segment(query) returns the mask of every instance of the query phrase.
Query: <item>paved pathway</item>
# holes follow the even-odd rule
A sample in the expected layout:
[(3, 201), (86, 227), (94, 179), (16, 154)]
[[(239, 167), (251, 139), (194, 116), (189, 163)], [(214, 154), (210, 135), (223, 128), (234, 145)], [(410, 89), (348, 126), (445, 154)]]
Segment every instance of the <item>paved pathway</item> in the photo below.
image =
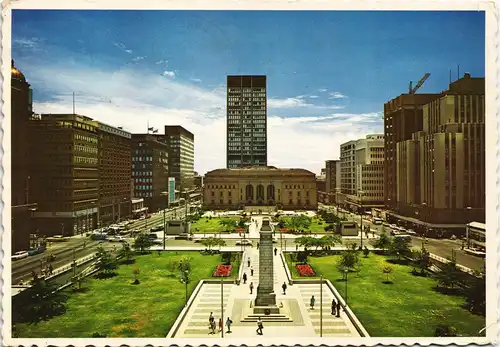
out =
[[(279, 253), (274, 258), (274, 288), (278, 305), (283, 305), (284, 309), (293, 321), (289, 323), (277, 322), (264, 322), (263, 336), (273, 337), (286, 336), (290, 337), (319, 336), (319, 296), (320, 284), (301, 284), (289, 285), (285, 295), (282, 290), (282, 284), (288, 280)], [(244, 254), (244, 271), (248, 277), (246, 285), (242, 280), (240, 285), (230, 284), (224, 285), (224, 321), (229, 316), (233, 322), (231, 334), (224, 334), (224, 338), (237, 337), (257, 337), (255, 323), (241, 321), (250, 313), (252, 313), (251, 304), (255, 298), (259, 275), (259, 255), (256, 247), (247, 247)], [(204, 284), (174, 337), (196, 338), (221, 337), (221, 333), (209, 334), (208, 324), (209, 312), (213, 312), (217, 323), (221, 315), (221, 305), (220, 284)], [(332, 337), (359, 336), (355, 328), (343, 313), (339, 319), (330, 315), (331, 302), (333, 295), (326, 285), (323, 285), (324, 308), (323, 313), (323, 336)], [(258, 237), (263, 218), (253, 216), (258, 223), (250, 226), (249, 234), (253, 237)], [(317, 309), (311, 311), (309, 307), (309, 298), (314, 294), (317, 299)], [(252, 281), (254, 285), (254, 292), (250, 294), (249, 285)], [(246, 261), (250, 257), (250, 268)], [(255, 271), (251, 277), (251, 267)]]

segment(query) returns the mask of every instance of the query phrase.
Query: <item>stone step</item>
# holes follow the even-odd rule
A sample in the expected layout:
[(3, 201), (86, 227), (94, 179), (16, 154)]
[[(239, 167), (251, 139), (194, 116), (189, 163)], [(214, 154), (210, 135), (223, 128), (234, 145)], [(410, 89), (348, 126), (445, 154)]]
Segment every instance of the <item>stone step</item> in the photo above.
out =
[(276, 314), (264, 315), (254, 314), (250, 314), (246, 317), (253, 318), (257, 318), (262, 317), (260, 318), (269, 317), (288, 317), (284, 314)]
[[(263, 323), (270, 322), (280, 322), (285, 323), (289, 322), (289, 323), (293, 322), (290, 318), (286, 317), (280, 317), (262, 316), (261, 319)], [(258, 321), (258, 317), (250, 318), (251, 317), (246, 317), (240, 322), (248, 322), (255, 323)]]

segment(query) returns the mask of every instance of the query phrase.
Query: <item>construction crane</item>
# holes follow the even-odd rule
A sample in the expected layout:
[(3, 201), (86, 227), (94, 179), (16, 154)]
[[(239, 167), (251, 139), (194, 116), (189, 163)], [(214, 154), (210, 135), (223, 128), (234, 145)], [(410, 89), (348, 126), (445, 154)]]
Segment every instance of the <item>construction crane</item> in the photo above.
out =
[(412, 81), (410, 81), (409, 88), (409, 94), (415, 94), (418, 89), (420, 88), (430, 75), (430, 73), (425, 73), (423, 77), (418, 81), (417, 85), (413, 88), (412, 87)]

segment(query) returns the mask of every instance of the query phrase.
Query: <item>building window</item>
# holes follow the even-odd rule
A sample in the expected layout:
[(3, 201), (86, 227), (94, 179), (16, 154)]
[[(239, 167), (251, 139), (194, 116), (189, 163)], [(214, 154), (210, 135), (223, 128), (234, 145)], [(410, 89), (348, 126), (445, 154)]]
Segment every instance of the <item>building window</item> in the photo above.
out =
[(246, 200), (253, 200), (254, 193), (253, 188), (254, 187), (250, 184), (249, 183), (246, 187)]

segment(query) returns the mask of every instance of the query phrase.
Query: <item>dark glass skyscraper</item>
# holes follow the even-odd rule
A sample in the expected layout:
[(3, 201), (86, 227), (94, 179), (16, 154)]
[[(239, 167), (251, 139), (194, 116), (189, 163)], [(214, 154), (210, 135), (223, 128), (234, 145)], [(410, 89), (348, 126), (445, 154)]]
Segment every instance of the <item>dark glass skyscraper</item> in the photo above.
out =
[(267, 105), (266, 76), (227, 76), (227, 168), (239, 168), (249, 166), (267, 166)]

